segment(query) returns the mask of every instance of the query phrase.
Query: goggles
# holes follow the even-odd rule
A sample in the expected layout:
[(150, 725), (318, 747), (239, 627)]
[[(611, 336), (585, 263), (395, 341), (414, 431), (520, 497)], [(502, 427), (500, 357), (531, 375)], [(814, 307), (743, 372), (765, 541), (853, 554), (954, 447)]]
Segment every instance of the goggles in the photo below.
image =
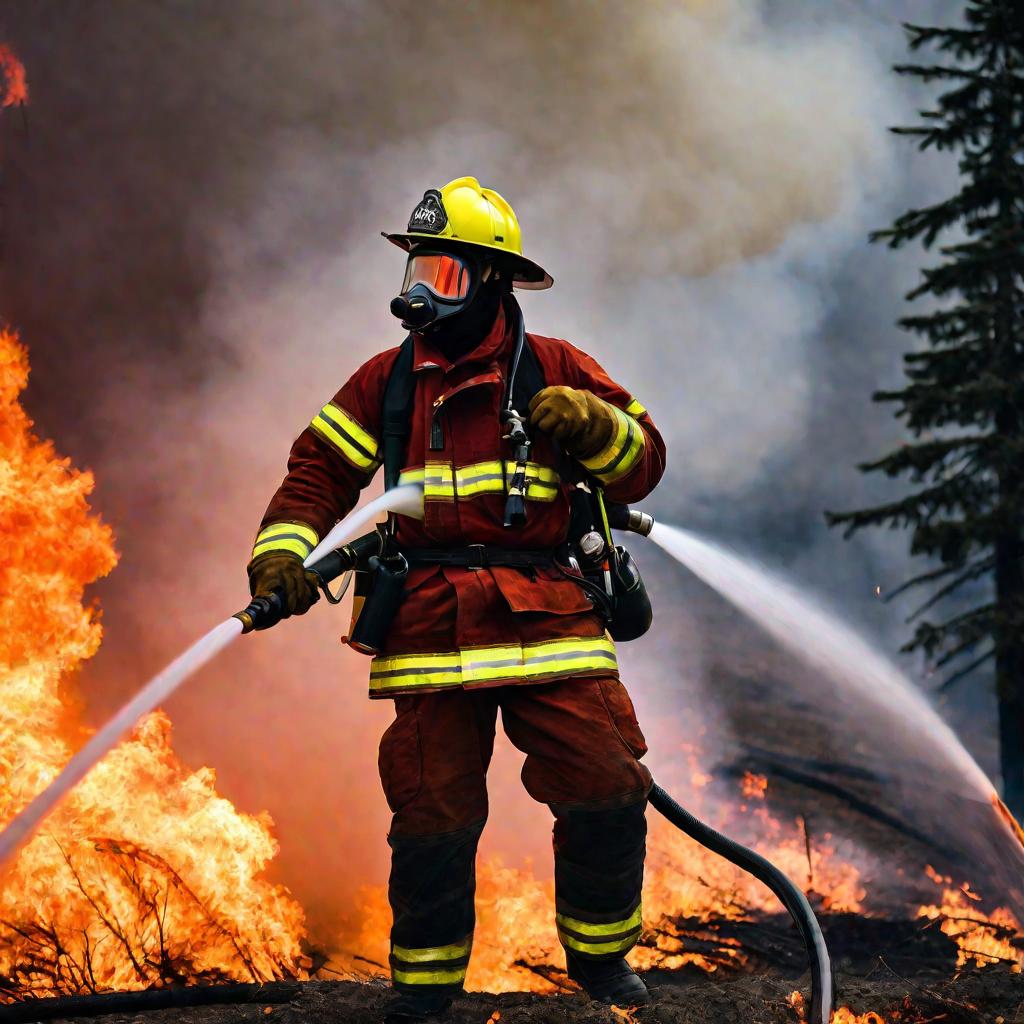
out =
[(416, 284), (421, 284), (440, 299), (455, 302), (465, 299), (469, 291), (471, 280), (471, 265), (459, 257), (451, 254), (430, 253), (414, 254), (409, 256), (401, 294), (407, 294)]

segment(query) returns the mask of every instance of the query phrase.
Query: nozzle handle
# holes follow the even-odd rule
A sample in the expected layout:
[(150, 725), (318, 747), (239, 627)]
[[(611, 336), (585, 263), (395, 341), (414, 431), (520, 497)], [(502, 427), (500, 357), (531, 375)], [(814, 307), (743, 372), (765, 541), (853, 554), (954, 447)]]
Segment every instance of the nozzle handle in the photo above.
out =
[[(380, 535), (376, 531), (363, 536), (332, 552), (305, 568), (316, 575), (322, 588), (331, 600), (327, 584), (349, 570), (363, 566), (369, 557), (379, 552), (381, 541)], [(247, 607), (233, 616), (243, 623), (243, 634), (256, 630), (268, 629), (280, 622), (284, 615), (284, 594), (278, 590), (270, 595), (255, 597)]]

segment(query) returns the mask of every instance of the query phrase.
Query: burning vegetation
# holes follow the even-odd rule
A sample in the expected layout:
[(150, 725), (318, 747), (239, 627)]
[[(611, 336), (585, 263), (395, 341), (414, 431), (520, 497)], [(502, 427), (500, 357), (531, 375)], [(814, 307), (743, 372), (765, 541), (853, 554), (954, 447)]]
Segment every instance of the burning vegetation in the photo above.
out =
[[(313, 961), (303, 953), (304, 913), (286, 891), (261, 876), (277, 849), (267, 816), (243, 814), (217, 792), (212, 769), (188, 770), (172, 752), (170, 719), (157, 711), (97, 765), (0, 874), (0, 1001), (248, 981), (309, 980)], [(28, 355), (12, 331), (0, 329), (0, 610), (6, 628), (0, 635), (0, 828), (54, 778), (88, 734), (77, 711), (74, 673), (98, 649), (102, 632), (96, 607), (83, 602), (84, 588), (113, 569), (117, 561), (111, 530), (88, 507), (94, 480), (36, 437), (18, 398), (28, 379)], [(651, 821), (642, 939), (629, 957), (636, 968), (679, 979), (712, 974), (737, 986), (726, 998), (773, 1008), (764, 1020), (804, 1020), (804, 998), (764, 972), (778, 967), (788, 980), (802, 971), (804, 954), (768, 889), (658, 819)], [(813, 840), (801, 818), (789, 823), (767, 809), (768, 777), (746, 770), (739, 781), (736, 805), (716, 824), (757, 836), (757, 847), (803, 887), (826, 925), (850, 920), (879, 926), (860, 943), (873, 958), (872, 937), (895, 930), (912, 941), (931, 934), (930, 955), (964, 974), (995, 966), (1018, 976), (1024, 964), (1024, 938), (1018, 918), (1004, 906), (986, 912), (974, 888), (928, 866), (937, 897), (893, 922), (875, 916), (861, 872), (827, 833)], [(573, 992), (553, 924), (553, 882), (494, 857), (480, 864), (477, 894), (479, 922), (467, 988), (527, 1000)], [(358, 982), (386, 975), (390, 913), (383, 887), (364, 889), (354, 928), (328, 945), (338, 947), (324, 969)], [(980, 1002), (925, 989), (927, 999), (885, 998), (886, 1012), (838, 1009), (833, 1024), (982, 1020)], [(374, 1019), (380, 985), (328, 986), (316, 979), (301, 988), (310, 1020)], [(0, 107), (20, 105), (29, 97), (23, 67), (8, 47), (0, 43)], [(483, 999), (493, 1021), (533, 1021), (536, 1002), (522, 1002), (523, 1017), (490, 995)], [(656, 1000), (654, 1020), (709, 1019), (705, 1008), (678, 1017), (671, 995)], [(712, 782), (693, 749), (683, 751), (694, 794)], [(995, 808), (1024, 843), (1019, 827), (995, 798)], [(224, 1018), (199, 1012), (179, 1019), (215, 1023)], [(614, 1020), (636, 1021), (631, 1010), (612, 1008)], [(867, 1005), (884, 1005), (881, 994), (867, 998)]]
[[(0, 876), (0, 997), (7, 1002), (47, 996), (226, 982), (308, 978), (312, 962), (302, 953), (303, 913), (286, 891), (260, 877), (276, 850), (268, 819), (241, 813), (216, 792), (213, 770), (189, 771), (173, 754), (167, 715), (155, 712), (93, 770)], [(0, 331), (0, 532), (6, 556), (0, 568), (0, 613), (8, 627), (0, 639), (0, 823), (7, 822), (54, 777), (86, 734), (74, 709), (73, 674), (99, 647), (101, 630), (96, 609), (83, 603), (83, 590), (117, 563), (111, 531), (88, 507), (93, 480), (36, 437), (18, 399), (28, 377), (28, 356), (12, 331)], [(645, 899), (645, 932), (631, 959), (640, 970), (737, 976), (775, 966), (794, 968), (803, 958), (767, 889), (658, 819), (652, 822)], [(480, 865), (477, 900), (479, 925), (468, 982), (469, 990), (550, 995), (573, 991), (552, 923), (553, 883), (493, 857)], [(872, 916), (862, 875), (826, 835), (813, 843), (800, 819), (789, 825), (768, 811), (766, 776), (746, 771), (728, 827), (757, 833), (759, 848), (802, 885), (825, 919)], [(935, 928), (952, 946), (957, 967), (1002, 965), (1019, 974), (1024, 958), (1020, 923), (1007, 908), (986, 913), (975, 890), (929, 868), (938, 898), (917, 910), (917, 930)], [(355, 980), (386, 974), (389, 913), (384, 888), (365, 889), (355, 928), (327, 967)], [(697, 793), (711, 781), (689, 749), (689, 779)], [(872, 1024), (884, 1018), (841, 1009), (836, 1022)], [(788, 1000), (789, 1013), (801, 1013), (802, 999), (796, 994)], [(909, 1011), (885, 1020), (917, 1020)]]
[[(146, 718), (130, 738), (105, 757), (0, 875), (0, 994), (7, 999), (226, 980), (257, 981), (304, 975), (302, 911), (286, 892), (259, 877), (276, 850), (267, 818), (242, 814), (217, 793), (211, 769), (189, 770), (173, 755), (168, 717), (159, 712)], [(27, 354), (12, 332), (0, 332), (0, 533), (4, 554), (0, 572), (0, 706), (0, 824), (10, 821), (57, 773), (84, 737), (70, 684), (77, 669), (100, 646), (101, 626), (95, 609), (83, 604), (83, 588), (115, 567), (116, 558), (111, 531), (88, 507), (93, 478), (57, 455), (50, 443), (37, 440), (17, 399), (29, 376)]]

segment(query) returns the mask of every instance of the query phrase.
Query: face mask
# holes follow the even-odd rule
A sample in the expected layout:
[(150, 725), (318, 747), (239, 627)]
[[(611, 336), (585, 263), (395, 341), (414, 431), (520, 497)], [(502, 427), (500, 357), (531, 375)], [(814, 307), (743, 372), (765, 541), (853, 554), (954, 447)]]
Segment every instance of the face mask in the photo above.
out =
[(449, 253), (415, 252), (410, 255), (401, 292), (390, 304), (391, 312), (402, 321), (402, 326), (408, 330), (419, 331), (464, 311), (471, 303), (477, 288), (479, 273), (478, 268), (460, 256)]

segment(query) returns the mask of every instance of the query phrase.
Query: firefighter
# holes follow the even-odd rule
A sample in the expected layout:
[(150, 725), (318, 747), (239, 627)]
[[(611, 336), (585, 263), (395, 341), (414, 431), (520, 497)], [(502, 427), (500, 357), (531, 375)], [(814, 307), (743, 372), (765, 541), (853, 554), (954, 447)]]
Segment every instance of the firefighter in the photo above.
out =
[[(567, 538), (570, 488), (583, 479), (602, 488), (611, 501), (632, 502), (647, 496), (664, 472), (665, 446), (646, 408), (584, 352), (563, 340), (525, 335), (545, 383), (528, 404), (532, 446), (526, 467), (525, 524), (503, 525), (513, 457), (501, 417), (519, 315), (512, 288), (546, 289), (553, 279), (523, 254), (517, 215), (500, 195), (467, 176), (425, 193), (404, 232), (385, 236), (408, 253), (404, 285), (391, 307), (412, 335), (413, 399), (402, 482), (424, 483), (424, 518), (394, 517), (394, 544), (410, 558), (404, 593), (383, 648), (370, 665), (370, 697), (393, 699), (396, 717), (379, 744), (379, 775), (393, 816), (388, 841), (393, 854), (388, 896), (392, 907), (390, 1021), (422, 1020), (443, 1013), (464, 984), (474, 931), (475, 855), (488, 810), (486, 779), (499, 708), (508, 738), (526, 755), (521, 777), (529, 794), (553, 810), (557, 933), (565, 951), (569, 975), (594, 999), (626, 1006), (647, 1002), (647, 989), (623, 958), (639, 938), (649, 770), (640, 762), (647, 749), (629, 697), (618, 677), (615, 647), (588, 594), (555, 566), (552, 554)], [(400, 349), (391, 348), (367, 361), (317, 414), (292, 447), (286, 476), (264, 515), (248, 569), (252, 595), (283, 594), (286, 614), (305, 614), (319, 595), (302, 561), (339, 518), (348, 514), (382, 462), (382, 401)]]

